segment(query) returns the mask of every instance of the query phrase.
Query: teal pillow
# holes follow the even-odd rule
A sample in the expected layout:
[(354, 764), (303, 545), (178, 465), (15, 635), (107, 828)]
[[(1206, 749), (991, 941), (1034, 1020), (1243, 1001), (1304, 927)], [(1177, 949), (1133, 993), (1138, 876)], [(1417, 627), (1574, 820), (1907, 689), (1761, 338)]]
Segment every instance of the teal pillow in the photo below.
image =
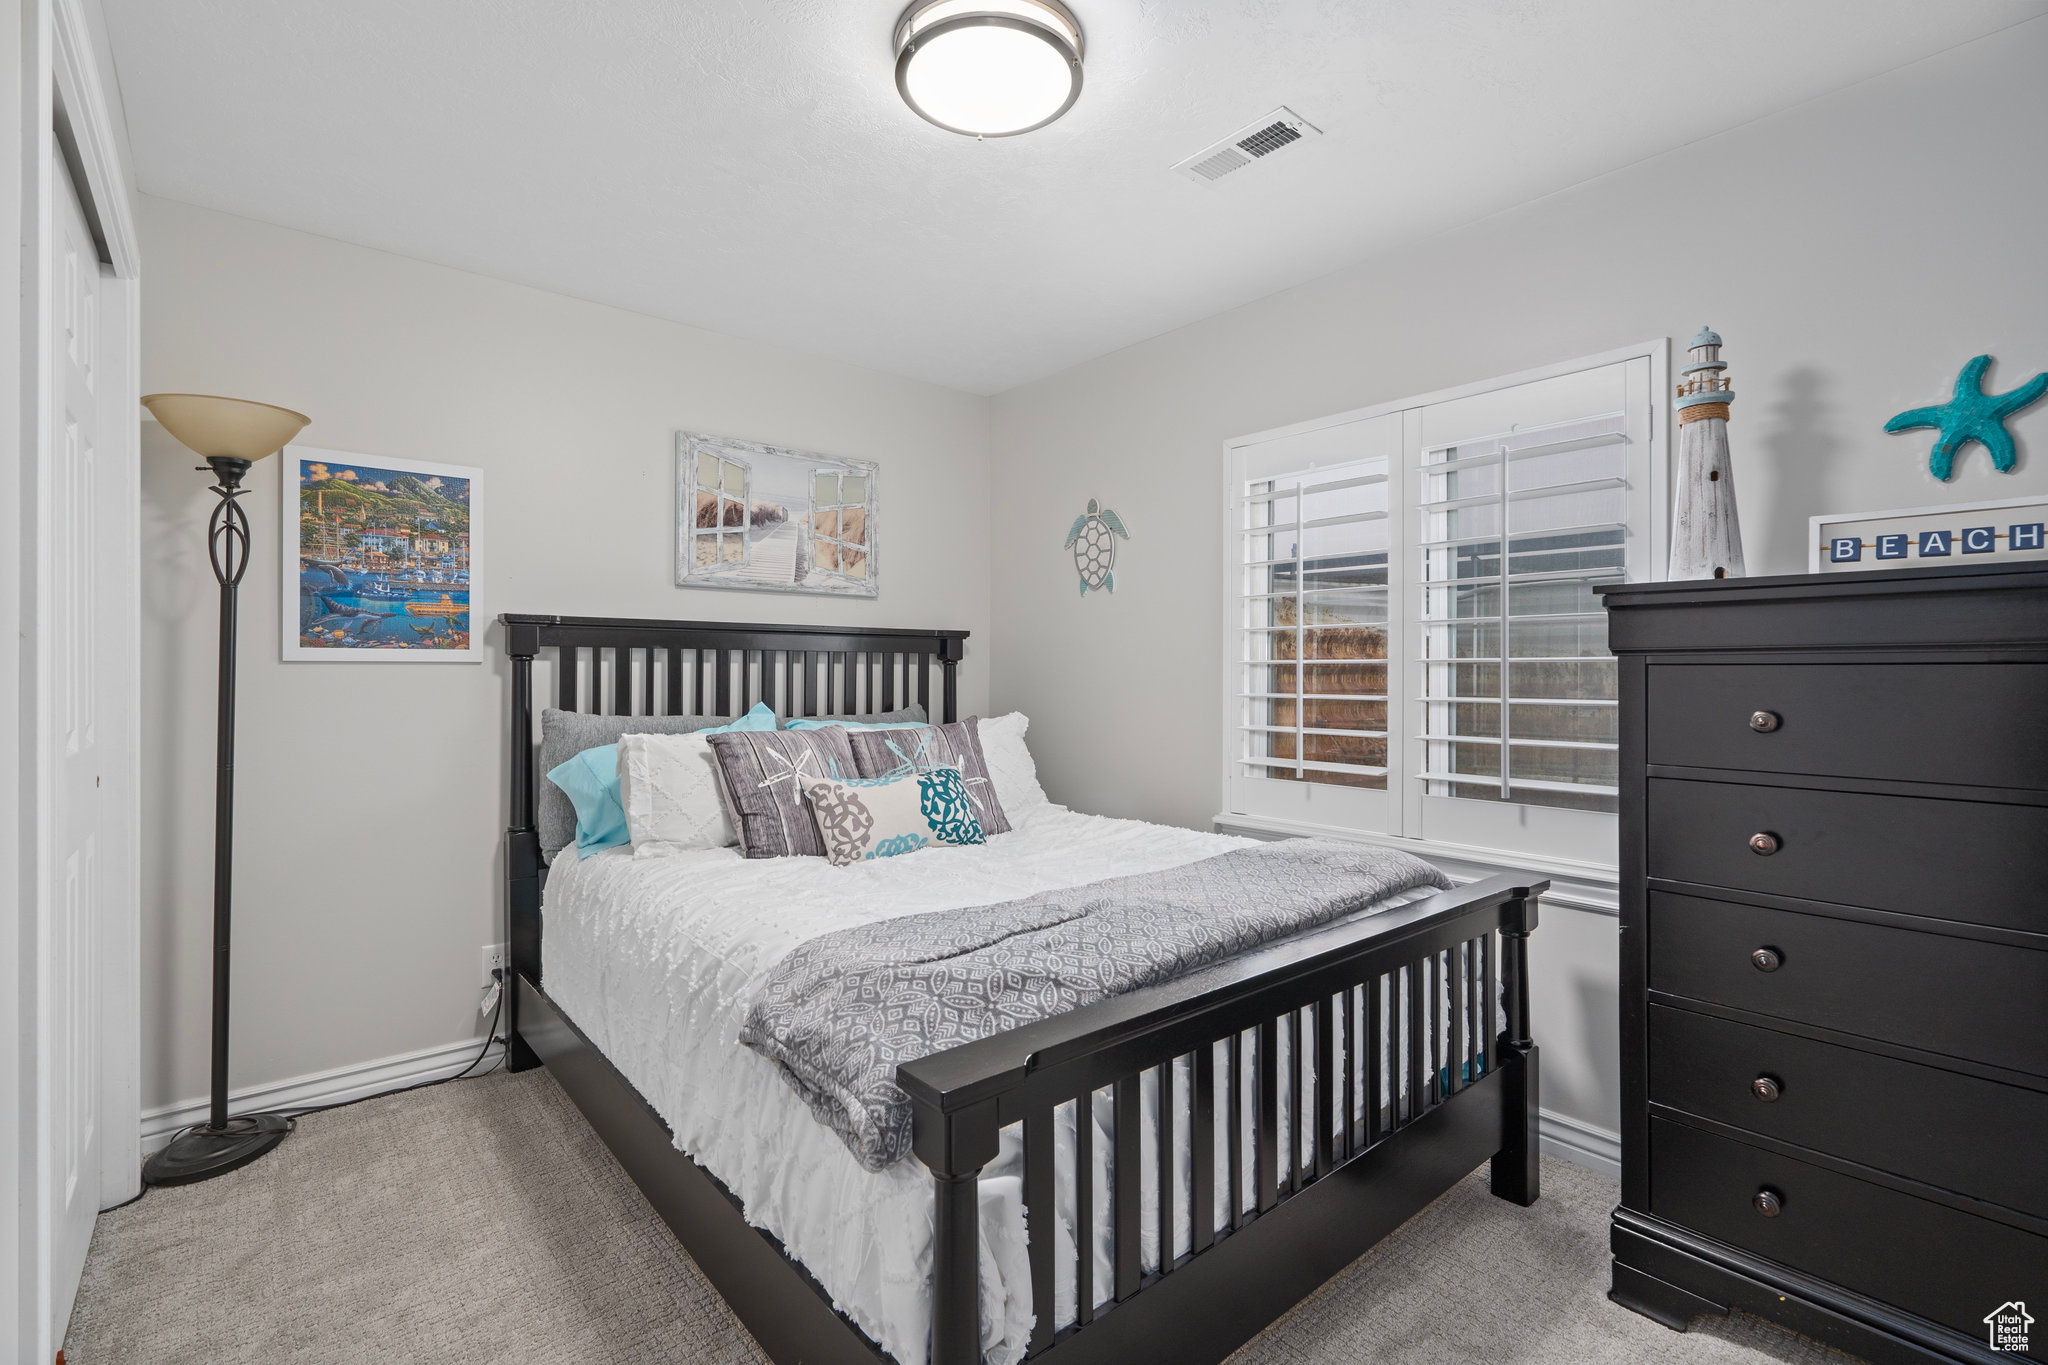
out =
[[(587, 748), (548, 772), (546, 778), (567, 795), (576, 812), (575, 847), (580, 858), (631, 841), (621, 799), (617, 768), (617, 742)], [(731, 723), (693, 732), (706, 735), (734, 731), (775, 731), (776, 715), (766, 704), (758, 703), (747, 713)]]
[(709, 728), (694, 732), (702, 735), (740, 731), (772, 731), (778, 728), (777, 717), (772, 708), (765, 703), (757, 702), (748, 712), (729, 724)]
[(546, 777), (568, 796), (576, 812), (576, 836), (573, 844), (580, 859), (603, 849), (627, 843), (631, 840), (621, 800), (617, 771), (617, 742), (583, 750), (548, 772)]

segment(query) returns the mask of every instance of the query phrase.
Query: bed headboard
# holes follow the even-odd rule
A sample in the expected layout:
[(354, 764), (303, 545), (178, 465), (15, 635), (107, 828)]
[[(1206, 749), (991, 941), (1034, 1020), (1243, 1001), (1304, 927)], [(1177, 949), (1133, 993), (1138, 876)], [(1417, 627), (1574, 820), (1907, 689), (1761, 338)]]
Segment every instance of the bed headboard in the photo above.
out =
[[(957, 720), (957, 670), (968, 634), (965, 630), (908, 630), (506, 614), (500, 618), (513, 673), (510, 718), (511, 810), (507, 854), (509, 960), (514, 971), (540, 981), (540, 902), (546, 874), (536, 829), (537, 771), (534, 663), (552, 649), (552, 705), (559, 709), (617, 715), (737, 715), (764, 701), (785, 716), (830, 716), (892, 710), (915, 701), (944, 723)], [(936, 708), (932, 695), (934, 662), (939, 675)]]

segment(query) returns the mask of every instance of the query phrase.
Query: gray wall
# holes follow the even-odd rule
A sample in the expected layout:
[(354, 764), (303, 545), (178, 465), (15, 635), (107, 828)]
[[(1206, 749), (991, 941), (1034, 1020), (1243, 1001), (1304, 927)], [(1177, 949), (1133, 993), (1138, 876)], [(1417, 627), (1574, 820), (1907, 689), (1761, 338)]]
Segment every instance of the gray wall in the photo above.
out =
[[(486, 610), (966, 628), (973, 632), (963, 673), (963, 706), (983, 710), (989, 682), (989, 436), (987, 400), (158, 199), (144, 198), (144, 391), (197, 390), (272, 400), (312, 415), (306, 445), (481, 467)], [(254, 560), (243, 589), (232, 1082), (239, 1088), (475, 1037), (480, 946), (499, 940), (506, 675), (504, 664), (282, 664), (279, 659), (278, 469), (271, 459), (253, 473)], [(189, 453), (147, 424), (144, 445), (144, 643), (143, 1107), (201, 1096), (207, 1081), (215, 591), (202, 541), (211, 496)], [(672, 587), (671, 436), (680, 427), (880, 460), (884, 482), (882, 595), (873, 602)]]
[[(1803, 572), (1806, 517), (1818, 513), (2021, 496), (2048, 491), (2048, 403), (2014, 423), (2025, 450), (2015, 475), (1998, 475), (1974, 446), (1948, 486), (1925, 474), (1929, 433), (1887, 436), (1880, 427), (1897, 410), (1943, 399), (1964, 360), (1990, 351), (1998, 390), (2048, 368), (2048, 178), (2040, 142), (2048, 126), (2048, 23), (2040, 20), (1007, 393), (995, 399), (993, 707), (1025, 709), (1051, 797), (1106, 813), (1205, 827), (1218, 809), (1222, 442), (1229, 437), (1668, 336), (1681, 345), (1704, 321), (1724, 334), (1738, 396), (1730, 434), (1751, 572)], [(1548, 1107), (1603, 1129), (1616, 1127), (1612, 920), (1560, 911), (1536, 938)], [(1062, 537), (1090, 496), (1119, 511), (1133, 537), (1119, 549), (1116, 594), (1079, 596)], [(1250, 178), (1217, 193), (1257, 193)]]

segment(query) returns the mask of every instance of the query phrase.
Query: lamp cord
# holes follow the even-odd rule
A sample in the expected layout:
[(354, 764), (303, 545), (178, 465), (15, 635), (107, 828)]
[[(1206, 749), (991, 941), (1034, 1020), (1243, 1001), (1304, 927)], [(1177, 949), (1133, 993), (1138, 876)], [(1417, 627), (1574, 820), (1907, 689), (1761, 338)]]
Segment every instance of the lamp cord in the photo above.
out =
[(298, 1118), (310, 1114), (326, 1112), (372, 1100), (432, 1087), (463, 1079), (480, 1079), (498, 1070), (504, 1063), (503, 1052), (491, 1067), (480, 1073), (471, 1074), (488, 1053), (491, 1046), (509, 1041), (496, 1033), (503, 1014), (505, 997), (503, 968), (492, 968), (492, 975), (500, 984), (500, 993), (494, 1006), (491, 1023), (483, 1046), (473, 1060), (458, 1073), (433, 1080), (400, 1087), (359, 1098), (295, 1110), (285, 1116), (295, 1124)]
[[(488, 1069), (472, 1074), (494, 1044), (508, 1044), (509, 1040), (496, 1032), (504, 1011), (505, 993), (503, 968), (494, 968), (491, 975), (500, 983), (500, 991), (483, 1046), (469, 1064), (455, 1074), (379, 1092), (349, 1100), (298, 1109), (282, 1115), (288, 1122), (288, 1131), (295, 1131), (298, 1119), (304, 1116), (333, 1110), (464, 1079), (479, 1079), (492, 1074), (504, 1065), (504, 1052)], [(145, 1184), (139, 1193), (128, 1200), (101, 1210), (104, 1214), (128, 1207), (144, 1198), (152, 1187)]]

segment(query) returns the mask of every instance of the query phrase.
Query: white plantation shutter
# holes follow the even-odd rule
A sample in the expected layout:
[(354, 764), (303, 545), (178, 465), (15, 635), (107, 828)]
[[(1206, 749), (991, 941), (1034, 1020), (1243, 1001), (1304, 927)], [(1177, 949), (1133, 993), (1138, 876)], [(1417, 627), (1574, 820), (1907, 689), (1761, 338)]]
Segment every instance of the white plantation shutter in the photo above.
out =
[(1238, 553), (1243, 567), (1240, 754), (1244, 770), (1257, 776), (1383, 789), (1387, 786), (1387, 628), (1389, 616), (1388, 460), (1379, 457), (1247, 484)]
[(1616, 413), (1497, 435), (1423, 452), (1415, 510), (1421, 613), (1414, 636), (1421, 680), (1414, 720), (1423, 760), (1417, 775), (1431, 794), (1603, 811), (1616, 809), (1616, 666), (1606, 647), (1605, 616), (1592, 589), (1625, 578), (1629, 500), (1627, 414)]
[(1651, 407), (1661, 347), (1626, 356), (1318, 422), (1232, 443), (1224, 815), (1288, 830), (1361, 830), (1417, 841), (1588, 862), (1613, 861), (1618, 759), (1617, 679), (1596, 587), (1648, 576), (1658, 554), (1661, 441)]

